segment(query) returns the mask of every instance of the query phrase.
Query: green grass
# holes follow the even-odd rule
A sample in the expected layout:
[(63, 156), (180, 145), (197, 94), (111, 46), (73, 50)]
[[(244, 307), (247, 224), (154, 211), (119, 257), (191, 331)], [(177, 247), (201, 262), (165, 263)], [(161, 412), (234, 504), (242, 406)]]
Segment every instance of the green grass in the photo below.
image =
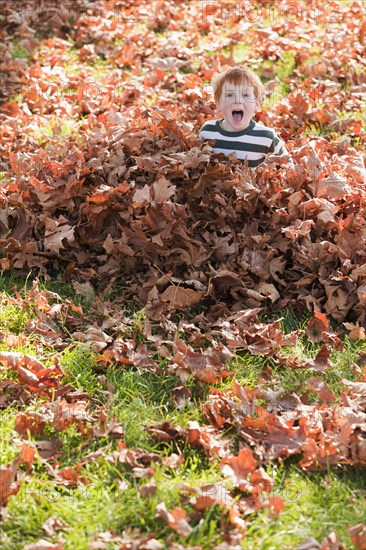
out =
[(52, 114), (50, 115), (45, 115), (38, 119), (42, 122), (33, 126), (29, 134), (38, 144), (47, 143), (52, 139), (57, 141), (73, 137), (77, 138), (81, 127), (83, 123), (82, 119), (76, 119), (66, 116), (61, 119)]
[(74, 388), (82, 391), (86, 391), (93, 396), (101, 391), (102, 387), (101, 383), (98, 380), (98, 368), (100, 371), (100, 367), (96, 359), (96, 354), (92, 352), (91, 347), (80, 343), (76, 343), (67, 348), (62, 355), (61, 360), (62, 367), (65, 373), (64, 384), (71, 384)]
[[(47, 476), (39, 473), (37, 477), (27, 479), (18, 495), (12, 498), (8, 508), (12, 517), (11, 526), (7, 520), (5, 526), (10, 541), (3, 548), (14, 550), (42, 536), (42, 523), (53, 514), (72, 528), (62, 533), (66, 541), (65, 549), (86, 549), (93, 534), (109, 529), (121, 533), (126, 527), (139, 528), (146, 534), (153, 532), (162, 542), (172, 532), (165, 523), (155, 517), (155, 506), (164, 500), (168, 509), (181, 505), (180, 485), (184, 483), (194, 488), (219, 479), (213, 470), (199, 471), (186, 469), (184, 476), (179, 473), (173, 477), (163, 468), (156, 468), (155, 480), (158, 488), (156, 494), (149, 497), (141, 497), (137, 489), (140, 484), (117, 466), (113, 467), (100, 460), (96, 473), (88, 472), (90, 483), (76, 488), (57, 488)], [(249, 518), (247, 536), (242, 545), (245, 549), (258, 548), (265, 550), (290, 550), (312, 535), (320, 540), (336, 527), (341, 539), (348, 548), (352, 548), (347, 529), (357, 523), (363, 514), (365, 502), (362, 498), (362, 471), (335, 472), (304, 474), (296, 466), (282, 466), (268, 468), (268, 473), (276, 478), (273, 493), (284, 497), (285, 509), (277, 519), (270, 518), (266, 509)], [(206, 510), (203, 520), (190, 521), (193, 529), (188, 538), (175, 536), (174, 539), (186, 545), (200, 544), (208, 550), (220, 541), (219, 535), (221, 511), (219, 505)], [(190, 516), (195, 512), (187, 506)], [(342, 515), (338, 512), (342, 505)]]
[[(240, 384), (251, 387), (256, 386), (262, 374), (263, 369), (268, 366), (272, 369), (274, 378), (278, 379), (280, 385), (287, 392), (294, 391), (300, 387), (304, 390), (308, 379), (320, 375), (317, 371), (309, 369), (295, 369), (278, 364), (276, 360), (266, 356), (253, 356), (246, 352), (235, 357), (235, 364), (236, 378)], [(343, 350), (331, 350), (330, 357), (330, 365), (321, 373), (321, 377), (334, 393), (339, 396), (341, 389), (340, 383), (343, 378), (353, 381), (356, 377), (354, 370), (356, 361), (361, 353), (366, 351), (366, 342), (362, 341), (352, 342), (347, 338), (342, 338)], [(302, 331), (298, 338), (295, 346), (281, 348), (281, 356), (297, 359), (302, 363), (314, 358), (322, 347), (322, 343), (315, 344), (309, 341), (306, 335), (306, 327), (310, 315), (299, 315), (293, 311), (287, 311), (281, 319), (281, 325), (286, 334), (298, 329)], [(335, 326), (329, 329), (335, 332), (343, 328)]]
[(24, 59), (29, 60), (31, 56), (31, 52), (15, 40), (12, 41), (11, 50), (11, 57), (14, 59)]
[[(366, 129), (366, 121), (365, 112), (360, 109), (356, 111), (355, 109), (350, 111), (345, 110), (341, 110), (335, 109), (335, 113), (339, 119), (343, 120), (344, 119), (354, 119), (359, 120), (362, 122), (362, 126), (365, 131)], [(366, 101), (364, 98), (363, 103), (364, 103), (364, 107), (366, 110)]]
[(10, 407), (9, 406), (6, 410), (1, 412), (0, 437), (1, 464), (6, 464), (14, 460), (19, 453), (18, 451), (18, 447), (14, 444), (13, 439), (19, 435), (14, 430), (14, 418), (18, 411)]
[(295, 67), (295, 55), (294, 51), (290, 50), (285, 50), (282, 55), (282, 59), (275, 64), (274, 70), (277, 77), (282, 80), (290, 76), (292, 72)]
[[(181, 486), (199, 487), (210, 482), (223, 483), (226, 488), (234, 489), (232, 485), (223, 479), (218, 466), (219, 459), (209, 460), (202, 450), (192, 448), (182, 440), (160, 443), (151, 438), (146, 428), (163, 421), (185, 428), (194, 419), (202, 426), (207, 422), (201, 407), (208, 395), (210, 385), (199, 383), (192, 377), (184, 384), (167, 370), (169, 365), (165, 359), (158, 362), (161, 372), (157, 373), (123, 364), (104, 366), (98, 360), (99, 355), (85, 344), (73, 343), (58, 354), (65, 376), (62, 384), (70, 384), (75, 390), (89, 392), (90, 412), (102, 408), (110, 419), (122, 423), (125, 434), (122, 439), (129, 449), (142, 449), (149, 453), (157, 453), (163, 460), (172, 454), (183, 454), (183, 463), (175, 468), (162, 464), (154, 464), (156, 493), (147, 497), (140, 496), (139, 487), (149, 482), (151, 478), (135, 478), (130, 466), (121, 463), (112, 455), (117, 449), (116, 441), (107, 437), (89, 437), (73, 424), (59, 433), (49, 423), (43, 434), (31, 437), (32, 441), (56, 438), (60, 447), (59, 468), (80, 466), (79, 474), (88, 484), (81, 482), (75, 487), (59, 486), (38, 458), (28, 475), (22, 465), (22, 489), (9, 499), (8, 515), (3, 524), (2, 547), (7, 550), (21, 550), (25, 544), (44, 538), (43, 523), (53, 515), (70, 527), (60, 532), (65, 541), (65, 550), (86, 549), (95, 534), (111, 530), (121, 533), (128, 527), (140, 529), (142, 534), (154, 533), (163, 542), (168, 536), (184, 546), (200, 545), (208, 550), (221, 542), (221, 507), (216, 505), (199, 514), (183, 497)], [(273, 493), (284, 498), (285, 510), (275, 519), (265, 508), (247, 517), (247, 534), (241, 548), (268, 550), (292, 549), (311, 536), (320, 540), (332, 530), (336, 531), (347, 548), (352, 548), (347, 528), (358, 523), (365, 505), (362, 493), (362, 472), (356, 468), (330, 467), (327, 472), (304, 473), (297, 464), (297, 460), (292, 459), (282, 463), (267, 464), (267, 472), (274, 481)], [(278, 365), (269, 357), (237, 353), (229, 366), (239, 383), (247, 387), (255, 387), (263, 374), (263, 369), (270, 367), (277, 382), (273, 387), (282, 386), (287, 392), (306, 389), (306, 380), (320, 374), (309, 370), (295, 370)], [(26, 300), (32, 281), (3, 278), (1, 283), (3, 311), (1, 330), (9, 334), (21, 335), (34, 312), (32, 303)], [(263, 314), (262, 322), (278, 319), (286, 333), (299, 329), (303, 330), (295, 347), (284, 348), (281, 353), (305, 359), (314, 357), (321, 345), (307, 341), (305, 331), (309, 316), (290, 311)], [(331, 351), (332, 368), (319, 375), (338, 396), (341, 378), (353, 379), (354, 362), (366, 346), (365, 342), (351, 342), (345, 338), (343, 351)], [(2, 459), (5, 464), (17, 457), (19, 436), (14, 430), (14, 420), (20, 409), (38, 411), (43, 399), (35, 399), (25, 407), (7, 408), (2, 414)], [(156, 517), (156, 506), (164, 501), (168, 509), (183, 507), (187, 512), (192, 531), (187, 537), (178, 536), (164, 521)], [(139, 338), (143, 342), (144, 312), (132, 309), (122, 333), (127, 338)], [(61, 303), (67, 301), (74, 291), (70, 286), (40, 281), (40, 289), (58, 290)], [(191, 390), (191, 397), (178, 409), (171, 399), (172, 392), (180, 384)], [(230, 378), (213, 386), (229, 394), (232, 382)], [(234, 452), (238, 451), (239, 439), (228, 433), (225, 437), (231, 437)], [(89, 461), (84, 457), (103, 448), (99, 458)], [(11, 304), (9, 298), (16, 293), (25, 301)], [(88, 310), (89, 319), (98, 322), (96, 310)], [(2, 377), (15, 376), (2, 368)], [(343, 513), (339, 514), (339, 505), (343, 505)], [(31, 349), (36, 356), (39, 347)], [(114, 543), (109, 548), (119, 548)]]
[[(247, 60), (251, 53), (250, 46), (243, 42), (239, 42), (233, 46), (233, 55), (235, 62), (239, 64), (243, 63)], [(230, 56), (231, 51), (231, 47), (228, 46), (221, 49), (215, 53), (222, 53), (226, 57)]]
[[(290, 86), (285, 80), (290, 77), (295, 67), (295, 50), (287, 50), (282, 53), (282, 59), (277, 59), (276, 61), (268, 60), (262, 61), (257, 71), (261, 79), (264, 83), (272, 79), (276, 79), (276, 83), (271, 91), (270, 95), (264, 98), (263, 105), (263, 109), (267, 109), (269, 110), (281, 100), (285, 96), (290, 92)], [(267, 77), (267, 71), (270, 70), (273, 74), (273, 78)]]
[(177, 385), (177, 377), (167, 374), (155, 374), (143, 371), (125, 370), (122, 366), (113, 368), (106, 372), (106, 380), (113, 385), (115, 392), (112, 397), (111, 410), (118, 420), (122, 422), (125, 430), (125, 438), (127, 446), (134, 445), (140, 446), (146, 449), (158, 451), (158, 447), (151, 440), (145, 428), (150, 425), (167, 420), (177, 425), (187, 426), (188, 420), (201, 420), (202, 416), (199, 405), (192, 402), (182, 410), (176, 409), (174, 405), (169, 402), (171, 392)]
[(346, 548), (353, 548), (348, 531), (349, 527), (358, 523), (364, 514), (366, 504), (363, 471), (356, 469), (333, 468), (326, 472), (319, 472), (311, 474), (306, 474), (295, 465), (283, 465), (269, 467), (268, 474), (276, 479), (273, 492), (284, 498), (285, 508), (278, 518), (269, 520), (267, 512), (262, 510), (250, 523), (248, 529), (248, 536), (243, 545), (244, 549), (260, 548), (262, 550), (291, 550), (307, 539), (313, 537), (320, 541), (333, 530), (337, 531)]
[(28, 323), (34, 316), (33, 312), (22, 308), (14, 304), (8, 304), (4, 305), (0, 303), (0, 312), (1, 316), (0, 321), (0, 330), (4, 330), (8, 331), (13, 334), (18, 335), (22, 333)]

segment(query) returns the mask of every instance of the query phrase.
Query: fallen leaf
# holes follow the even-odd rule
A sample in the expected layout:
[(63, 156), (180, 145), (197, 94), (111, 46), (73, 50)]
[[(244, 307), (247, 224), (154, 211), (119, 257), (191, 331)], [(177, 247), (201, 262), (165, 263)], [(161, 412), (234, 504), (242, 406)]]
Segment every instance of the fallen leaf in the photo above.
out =
[(172, 285), (171, 285), (160, 295), (160, 299), (168, 303), (169, 306), (175, 309), (181, 309), (189, 307), (200, 302), (205, 292), (194, 290)]
[(323, 341), (323, 333), (329, 329), (329, 324), (327, 318), (325, 314), (314, 311), (313, 315), (309, 321), (307, 327), (307, 335), (310, 341), (315, 343), (318, 342)]
[(191, 533), (192, 529), (187, 520), (187, 515), (185, 510), (181, 508), (177, 507), (174, 508), (170, 511), (168, 511), (164, 502), (162, 502), (155, 507), (158, 517), (162, 519), (175, 531), (182, 536), (186, 536)]

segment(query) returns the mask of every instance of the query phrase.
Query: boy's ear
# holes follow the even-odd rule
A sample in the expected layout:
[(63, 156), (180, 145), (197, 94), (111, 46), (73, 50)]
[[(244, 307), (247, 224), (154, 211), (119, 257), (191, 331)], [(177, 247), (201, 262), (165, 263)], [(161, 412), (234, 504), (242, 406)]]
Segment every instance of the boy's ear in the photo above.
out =
[(257, 98), (256, 100), (256, 104), (255, 104), (257, 112), (258, 111), (262, 109), (262, 103), (263, 103), (261, 99), (262, 98)]
[(262, 109), (264, 97), (263, 94), (260, 93), (258, 97), (256, 99), (256, 108), (257, 110), (261, 110)]

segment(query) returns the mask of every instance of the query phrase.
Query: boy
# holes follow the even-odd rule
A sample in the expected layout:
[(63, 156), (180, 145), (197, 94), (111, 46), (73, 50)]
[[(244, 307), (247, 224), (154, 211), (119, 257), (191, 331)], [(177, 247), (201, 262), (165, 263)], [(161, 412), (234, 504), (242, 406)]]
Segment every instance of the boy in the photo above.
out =
[(256, 123), (252, 118), (260, 106), (264, 93), (264, 87), (258, 76), (252, 71), (245, 67), (232, 67), (218, 75), (213, 81), (215, 102), (223, 115), (223, 119), (207, 121), (200, 129), (199, 137), (205, 140), (216, 140), (213, 149), (216, 154), (222, 152), (228, 155), (234, 152), (239, 160), (248, 160), (248, 167), (255, 167), (264, 161), (267, 154), (288, 157), (287, 165), (293, 166), (293, 163), (283, 142), (272, 129)]

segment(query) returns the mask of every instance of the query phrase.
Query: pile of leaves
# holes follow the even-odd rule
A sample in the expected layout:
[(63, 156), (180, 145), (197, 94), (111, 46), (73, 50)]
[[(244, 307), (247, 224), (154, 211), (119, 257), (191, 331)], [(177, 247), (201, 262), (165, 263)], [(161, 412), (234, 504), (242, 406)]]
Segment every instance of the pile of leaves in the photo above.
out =
[(280, 308), (300, 301), (317, 310), (324, 310), (338, 320), (343, 320), (349, 314), (364, 323), (365, 289), (365, 192), (361, 172), (352, 168), (352, 154), (348, 151), (348, 160), (310, 144), (303, 145), (295, 155), (295, 170), (284, 168), (277, 170), (273, 164), (252, 171), (212, 157), (208, 146), (197, 145), (189, 132), (185, 132), (176, 122), (162, 117), (159, 122), (124, 130), (117, 126), (108, 126), (108, 136), (91, 137), (81, 148), (72, 147), (66, 151), (55, 147), (53, 153), (46, 151), (11, 156), (10, 164), (16, 175), (4, 198), (2, 215), (8, 236), (2, 239), (4, 257), (1, 261), (3, 269), (27, 269), (37, 267), (56, 271), (62, 268), (93, 284), (123, 278), (131, 293), (152, 306), (158, 315), (166, 308), (175, 310), (201, 303), (239, 308), (260, 306), (269, 300)]

